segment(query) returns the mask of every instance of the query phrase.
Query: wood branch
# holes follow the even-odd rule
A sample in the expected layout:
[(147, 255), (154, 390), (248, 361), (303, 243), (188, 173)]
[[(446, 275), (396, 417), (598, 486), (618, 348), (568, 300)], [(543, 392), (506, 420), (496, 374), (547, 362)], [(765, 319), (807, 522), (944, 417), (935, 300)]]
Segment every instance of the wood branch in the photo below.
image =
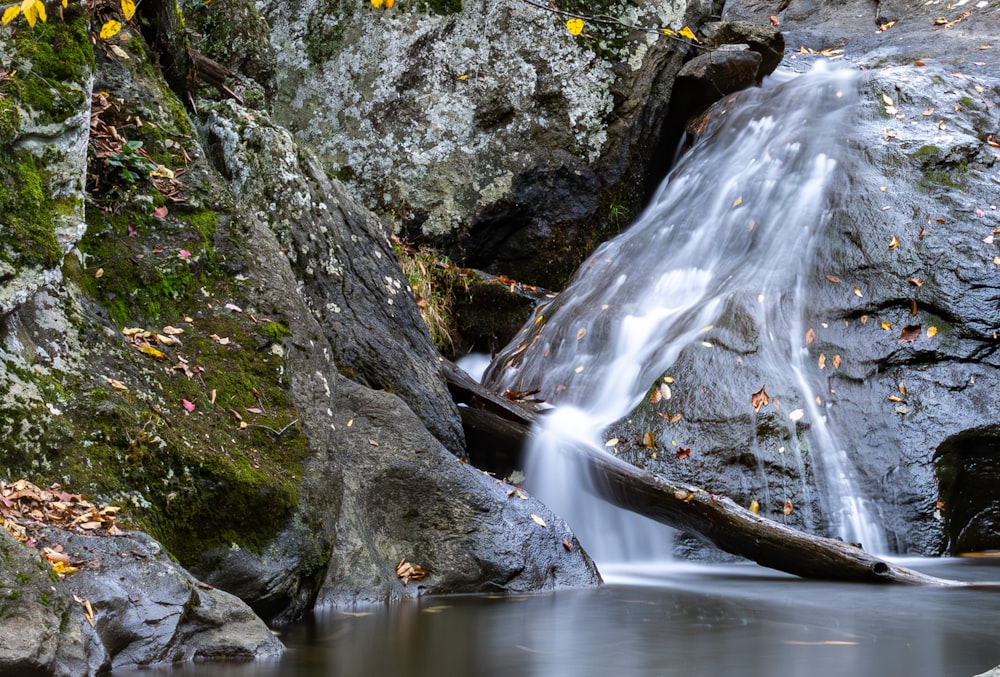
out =
[(961, 583), (926, 575), (879, 558), (854, 545), (839, 540), (808, 534), (752, 513), (727, 497), (713, 494), (696, 487), (674, 484), (651, 475), (600, 450), (582, 450), (578, 448), (567, 453), (578, 454), (585, 483), (593, 492), (614, 505), (637, 513), (672, 527), (695, 534), (726, 552), (749, 559), (763, 566), (806, 578), (845, 581), (914, 584), (957, 585)]
[[(967, 584), (926, 575), (877, 557), (852, 544), (803, 532), (754, 514), (726, 497), (654, 476), (599, 449), (572, 443), (561, 449), (551, 449), (549, 453), (566, 453), (574, 460), (581, 486), (612, 504), (680, 530), (694, 534), (724, 551), (753, 561), (763, 566), (809, 579), (904, 584), (963, 585)], [(526, 404), (508, 400), (484, 388), (453, 363), (444, 361), (443, 370), (454, 398), (472, 408), (461, 413), (469, 440), (487, 447), (485, 463), (508, 463), (510, 453), (519, 453), (538, 414)], [(976, 587), (994, 587), (975, 583)]]

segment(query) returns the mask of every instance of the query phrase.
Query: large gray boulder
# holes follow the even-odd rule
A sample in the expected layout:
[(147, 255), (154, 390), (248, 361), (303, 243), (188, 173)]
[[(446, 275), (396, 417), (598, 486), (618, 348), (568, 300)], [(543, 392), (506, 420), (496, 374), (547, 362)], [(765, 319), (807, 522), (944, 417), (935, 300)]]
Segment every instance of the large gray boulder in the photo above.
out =
[(696, 49), (691, 41), (666, 37), (658, 29), (697, 28), (711, 12), (710, 3), (653, 1), (560, 4), (562, 10), (613, 17), (623, 24), (586, 22), (582, 36), (571, 36), (560, 13), (517, 0), (414, 4), (399, 2), (391, 9), (322, 0), (261, 3), (279, 56), (274, 118), (317, 149), (323, 163), (367, 208), (396, 219), (396, 226), (412, 237), (433, 238), (473, 267), (510, 274), (549, 287), (559, 287), (584, 254), (625, 223), (644, 198), (644, 168), (672, 150), (660, 147), (673, 76)]

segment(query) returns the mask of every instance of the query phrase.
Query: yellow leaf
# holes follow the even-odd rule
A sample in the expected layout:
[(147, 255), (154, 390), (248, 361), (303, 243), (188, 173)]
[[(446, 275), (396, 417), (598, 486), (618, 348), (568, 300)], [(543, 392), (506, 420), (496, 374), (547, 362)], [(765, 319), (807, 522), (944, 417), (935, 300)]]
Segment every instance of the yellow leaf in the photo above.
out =
[(533, 521), (541, 527), (544, 528), (547, 526), (544, 520), (539, 516), (533, 513), (530, 516)]
[(566, 21), (566, 27), (569, 33), (574, 36), (580, 35), (582, 33), (584, 26), (583, 20), (579, 18), (571, 18)]
[(102, 27), (99, 34), (101, 39), (107, 40), (119, 33), (122, 27), (120, 22), (113, 20), (108, 20)]
[(136, 10), (136, 6), (134, 0), (121, 0), (121, 6), (123, 15), (126, 21), (131, 20), (134, 15)]
[(894, 236), (893, 237), (888, 246), (888, 250), (892, 250), (898, 247), (899, 243), (898, 238)]
[(738, 196), (732, 205), (734, 208), (742, 204), (743, 199), (742, 196)]
[(458, 76), (458, 79), (463, 81), (468, 79), (469, 77), (469, 75), (467, 74), (463, 74)]
[(63, 8), (67, 8), (68, 4), (68, 0), (62, 0), (62, 4), (61, 2)]
[(386, 9), (391, 9), (394, 7), (395, 1), (396, 0), (385, 0), (384, 5)]
[(6, 26), (21, 13), (21, 8), (17, 5), (12, 5), (5, 10), (2, 16), (2, 25)]
[(371, 0), (371, 4), (372, 4), (374, 8), (378, 9), (382, 8), (384, 1), (385, 0)]
[(58, 561), (54, 562), (50, 562), (50, 566), (55, 573), (61, 575), (71, 574), (77, 572), (80, 568), (69, 565), (62, 561)]
[(930, 338), (934, 337), (937, 333), (937, 327), (933, 326), (929, 326), (927, 330), (927, 334), (928, 338)]
[(143, 345), (138, 348), (140, 352), (158, 359), (166, 359), (166, 354), (159, 350), (151, 346), (147, 345)]
[(883, 321), (880, 323), (881, 329), (886, 330), (891, 330), (892, 328), (892, 323), (888, 321)]
[[(24, 0), (21, 5), (20, 9), (29, 25), (29, 26), (34, 27), (39, 16), (39, 12), (38, 7), (41, 3), (37, 0)], [(42, 5), (42, 11), (44, 14), (44, 5)]]
[(688, 26), (684, 26), (684, 27), (678, 31), (678, 35), (689, 39), (699, 44), (701, 43), (697, 38), (693, 32)]
[(758, 514), (760, 509), (758, 501), (754, 499), (750, 502), (749, 510), (754, 514)]

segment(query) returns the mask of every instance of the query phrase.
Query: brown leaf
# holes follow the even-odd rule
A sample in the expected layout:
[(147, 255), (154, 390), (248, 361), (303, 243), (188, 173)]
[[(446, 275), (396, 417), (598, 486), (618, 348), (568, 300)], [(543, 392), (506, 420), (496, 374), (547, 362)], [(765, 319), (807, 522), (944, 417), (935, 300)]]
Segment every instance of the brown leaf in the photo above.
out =
[(910, 306), (910, 317), (916, 316), (918, 311), (918, 307), (917, 303), (915, 299), (911, 299)]
[(991, 134), (987, 137), (986, 141), (989, 146), (997, 148), (1000, 148), (1000, 143), (995, 136)]
[(815, 331), (811, 326), (807, 331), (805, 335), (805, 341), (806, 345), (810, 345), (815, 339)]
[(529, 515), (533, 521), (541, 527), (544, 528), (547, 526), (545, 522), (541, 517), (533, 513)]
[(654, 389), (648, 401), (652, 404), (657, 404), (662, 398), (662, 394), (658, 388)]
[(898, 238), (895, 236), (893, 236), (888, 246), (888, 250), (893, 250), (897, 248), (899, 244)]
[(908, 393), (907, 387), (904, 381), (900, 381), (898, 385), (898, 389), (900, 393), (903, 397), (907, 397)]
[(899, 341), (908, 343), (913, 341), (920, 337), (923, 328), (919, 325), (908, 325), (902, 329)]
[(839, 354), (835, 354), (832, 358), (832, 362), (833, 366), (835, 369), (839, 369), (842, 359), (840, 355)]
[(828, 274), (827, 276), (826, 274), (826, 279), (831, 282), (837, 284), (841, 283), (842, 279), (838, 276), (830, 274)]
[(691, 448), (679, 447), (675, 453), (678, 459), (685, 459), (689, 457), (691, 453)]
[(655, 435), (651, 432), (646, 432), (643, 434), (642, 443), (643, 447), (648, 448), (655, 448)]
[(908, 282), (913, 285), (919, 287), (923, 285), (924, 283), (922, 279), (920, 278), (913, 277), (908, 279)]
[(769, 16), (769, 21), (772, 26), (776, 26), (780, 25), (780, 20), (776, 15), (773, 15)]
[(578, 331), (576, 337), (578, 341), (585, 337), (587, 332), (586, 328), (581, 327)]
[(786, 516), (790, 515), (793, 512), (794, 508), (792, 501), (790, 499), (785, 502), (783, 509), (783, 514)]
[(564, 548), (567, 552), (573, 552), (573, 546), (568, 536), (564, 536), (562, 540), (562, 544)]
[(767, 406), (770, 400), (770, 399), (765, 389), (767, 385), (764, 385), (757, 391), (751, 395), (751, 403), (755, 411), (758, 412), (762, 406)]
[(826, 357), (825, 353), (821, 353), (819, 356), (818, 361), (818, 366), (820, 370), (825, 369), (826, 363)]

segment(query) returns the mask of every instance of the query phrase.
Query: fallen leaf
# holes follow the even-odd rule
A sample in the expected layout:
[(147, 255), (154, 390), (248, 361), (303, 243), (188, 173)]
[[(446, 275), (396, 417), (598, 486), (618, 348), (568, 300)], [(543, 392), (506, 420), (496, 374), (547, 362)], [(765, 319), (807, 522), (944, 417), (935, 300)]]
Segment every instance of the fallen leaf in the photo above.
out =
[(568, 536), (564, 536), (562, 540), (562, 544), (564, 548), (567, 552), (573, 552), (573, 546)]
[(791, 500), (786, 500), (786, 501), (783, 507), (783, 514), (786, 516), (790, 515), (793, 512), (794, 508), (793, 504)]
[(917, 303), (915, 299), (911, 299), (910, 304), (910, 316), (912, 317), (916, 316), (918, 311), (918, 307)]
[(547, 526), (545, 522), (541, 517), (533, 513), (529, 515), (533, 521), (541, 527), (544, 528)]
[(841, 283), (841, 278), (835, 275), (828, 274), (827, 276), (826, 274), (826, 279), (831, 282), (837, 284)]
[(895, 25), (896, 21), (890, 21), (880, 25), (877, 30), (877, 33), (885, 32), (891, 28)]
[(676, 457), (679, 459), (685, 459), (689, 457), (691, 453), (691, 448), (679, 447), (675, 453)]
[(930, 326), (927, 330), (927, 336), (928, 338), (932, 338), (937, 335), (938, 330), (936, 326)]
[(404, 557), (396, 567), (397, 576), (405, 587), (410, 580), (421, 580), (427, 577), (427, 573), (421, 566), (412, 564), (407, 562)]
[(642, 443), (643, 447), (652, 449), (656, 447), (655, 440), (655, 435), (651, 432), (646, 432), (643, 434)]
[(574, 17), (567, 20), (565, 24), (568, 32), (573, 36), (577, 36), (581, 34), (584, 27), (584, 23), (582, 19)]
[(835, 369), (839, 369), (842, 359), (840, 355), (839, 354), (835, 354), (832, 358), (832, 362), (833, 366)]
[(894, 236), (893, 236), (888, 246), (889, 251), (897, 248), (899, 244), (898, 238)]
[(585, 337), (586, 333), (587, 333), (586, 328), (581, 327), (578, 331), (576, 337), (578, 341)]
[(162, 333), (169, 335), (178, 335), (184, 333), (184, 329), (171, 326), (167, 325), (162, 328)]
[(987, 137), (986, 141), (989, 146), (996, 148), (1000, 148), (1000, 143), (995, 136), (991, 134)]
[(767, 406), (770, 400), (770, 399), (765, 389), (767, 385), (762, 385), (761, 389), (760, 389), (751, 395), (751, 403), (755, 411), (758, 412), (762, 406)]
[(815, 333), (814, 329), (810, 327), (807, 331), (805, 335), (805, 341), (806, 345), (810, 345), (815, 339)]
[(742, 196), (738, 196), (733, 203), (732, 207), (736, 207), (740, 205), (741, 204), (743, 200)]
[(94, 617), (93, 608), (89, 600), (85, 600), (74, 594), (73, 599), (83, 607), (86, 620), (92, 627), (94, 624)]
[(186, 411), (190, 413), (194, 411), (196, 407), (195, 404), (186, 399), (181, 399), (182, 405)]
[(122, 382), (112, 378), (106, 377), (107, 382), (115, 389), (122, 390), (128, 390), (128, 387)]
[(856, 285), (853, 289), (853, 294), (862, 299), (863, 295), (861, 289), (857, 286)]
[(772, 26), (776, 26), (780, 25), (780, 20), (777, 16), (773, 15), (769, 16), (769, 21)]
[(754, 514), (759, 514), (760, 506), (757, 500), (755, 499), (750, 502), (749, 511)]
[(662, 398), (662, 394), (658, 388), (653, 390), (649, 399), (650, 404), (657, 404)]
[(908, 282), (913, 285), (919, 287), (923, 285), (923, 280), (920, 278), (913, 277), (908, 279)]
[(899, 341), (908, 343), (913, 341), (920, 337), (922, 330), (921, 325), (908, 325), (902, 329)]
[(98, 268), (94, 276), (97, 280), (103, 278), (105, 272), (103, 268)]
[(189, 259), (191, 256), (191, 252), (185, 249), (180, 249), (179, 251), (178, 249), (178, 254), (181, 258), (185, 259)]
[(610, 439), (606, 441), (605, 446), (607, 447), (611, 447), (615, 446), (619, 443), (619, 439), (617, 438), (610, 438)]
[(901, 402), (904, 400), (899, 396), (894, 394), (892, 395), (887, 396), (887, 400), (891, 402)]
[(672, 396), (672, 392), (669, 386), (666, 382), (660, 384), (659, 389), (658, 389), (661, 395), (664, 400), (670, 400)]
[(167, 355), (163, 352), (151, 346), (147, 345), (138, 346), (138, 350), (142, 353), (148, 355), (157, 359), (166, 359)]
[(892, 328), (892, 323), (888, 321), (882, 321), (880, 324), (881, 329), (884, 330), (891, 330)]
[(903, 397), (906, 397), (908, 394), (908, 390), (906, 385), (904, 381), (900, 381), (897, 387), (898, 390)]

